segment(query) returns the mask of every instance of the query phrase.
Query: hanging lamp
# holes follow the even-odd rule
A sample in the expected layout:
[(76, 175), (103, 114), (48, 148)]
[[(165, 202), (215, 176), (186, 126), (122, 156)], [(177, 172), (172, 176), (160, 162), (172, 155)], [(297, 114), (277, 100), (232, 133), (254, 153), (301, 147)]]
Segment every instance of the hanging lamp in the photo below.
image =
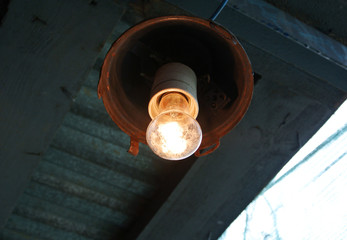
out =
[(242, 119), (251, 101), (253, 89), (253, 77), (251, 65), (246, 53), (236, 37), (224, 28), (212, 21), (190, 16), (166, 16), (147, 20), (132, 27), (122, 34), (114, 43), (106, 56), (102, 68), (98, 88), (98, 94), (102, 99), (108, 113), (121, 130), (130, 136), (130, 144), (129, 153), (137, 156), (139, 149), (139, 142), (149, 145), (156, 154), (165, 159), (180, 160), (194, 153), (197, 157), (209, 154), (218, 148), (221, 138), (231, 130)]

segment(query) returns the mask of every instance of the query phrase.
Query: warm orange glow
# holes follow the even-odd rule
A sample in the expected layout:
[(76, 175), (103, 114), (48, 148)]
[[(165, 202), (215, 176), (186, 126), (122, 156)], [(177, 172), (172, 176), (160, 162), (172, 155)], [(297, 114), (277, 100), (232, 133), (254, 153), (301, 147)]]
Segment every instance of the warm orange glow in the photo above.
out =
[(147, 129), (146, 137), (149, 147), (160, 157), (171, 160), (179, 160), (187, 157), (191, 155), (196, 151), (200, 144), (202, 139), (202, 131), (197, 121), (187, 113), (188, 104), (186, 99), (182, 94), (176, 93), (170, 93), (164, 96), (163, 96), (159, 105), (161, 112), (157, 117), (152, 120)]
[(163, 137), (163, 143), (161, 146), (163, 152), (166, 153), (180, 154), (184, 152), (186, 150), (187, 146), (187, 140), (183, 138), (183, 128), (176, 122), (167, 122), (169, 123), (162, 124), (158, 126), (158, 131)]

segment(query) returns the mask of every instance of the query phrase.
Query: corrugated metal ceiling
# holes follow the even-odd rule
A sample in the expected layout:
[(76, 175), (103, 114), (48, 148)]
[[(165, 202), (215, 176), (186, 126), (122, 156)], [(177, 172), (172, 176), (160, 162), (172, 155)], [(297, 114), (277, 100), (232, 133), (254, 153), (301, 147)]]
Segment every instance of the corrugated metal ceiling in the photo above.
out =
[[(50, 147), (34, 172), (30, 182), (2, 232), (2, 239), (50, 239), (54, 240), (69, 239), (124, 239), (127, 235), (130, 239), (140, 230), (170, 192), (194, 160), (183, 163), (175, 163), (164, 161), (155, 156), (146, 146), (140, 144), (140, 154), (135, 157), (127, 153), (129, 145), (129, 137), (116, 126), (107, 113), (102, 102), (97, 95), (97, 87), (100, 69), (104, 56), (114, 40), (131, 25), (126, 20), (119, 22), (102, 51), (94, 66), (73, 102), (70, 110), (65, 117)], [(124, 19), (140, 20), (142, 15), (136, 15), (136, 10), (130, 9)]]

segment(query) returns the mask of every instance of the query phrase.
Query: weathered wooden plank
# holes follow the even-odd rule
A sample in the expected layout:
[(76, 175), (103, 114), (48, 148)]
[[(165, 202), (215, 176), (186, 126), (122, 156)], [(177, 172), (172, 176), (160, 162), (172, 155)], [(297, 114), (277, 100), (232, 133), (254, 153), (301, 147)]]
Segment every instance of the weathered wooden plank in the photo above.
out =
[(32, 239), (32, 237), (40, 239), (53, 240), (69, 239), (84, 240), (91, 240), (91, 238), (84, 237), (75, 233), (68, 232), (48, 225), (44, 223), (31, 221), (28, 219), (21, 216), (16, 215), (12, 215), (8, 222), (8, 229), (15, 231), (21, 232), (25, 237), (19, 239), (26, 239), (28, 236), (28, 239)]
[(81, 213), (85, 215), (101, 219), (107, 222), (111, 223), (115, 226), (124, 227), (129, 224), (130, 218), (129, 216), (117, 211), (90, 201), (81, 197), (74, 195), (72, 195), (62, 189), (56, 189), (41, 183), (37, 182), (31, 181), (27, 187), (24, 192), (29, 196), (42, 199), (44, 201), (51, 202), (62, 207)]
[(32, 181), (39, 183), (52, 188), (68, 194), (88, 201), (110, 209), (114, 211), (119, 212), (119, 215), (136, 215), (136, 207), (130, 208), (120, 200), (112, 197), (110, 194), (100, 192), (93, 189), (88, 188), (80, 184), (72, 183), (64, 179), (58, 178), (61, 176), (56, 176), (58, 172), (48, 173), (42, 172), (44, 167), (40, 163), (39, 170), (35, 172), (32, 176)]
[[(57, 205), (53, 202), (49, 202), (42, 199), (23, 194), (19, 200), (15, 209), (14, 212), (17, 215), (32, 219), (37, 221), (47, 223), (61, 229), (64, 229), (71, 232), (76, 232), (82, 235), (87, 236), (91, 236), (92, 238), (99, 239), (106, 236), (110, 236), (120, 230), (113, 224), (100, 218), (98, 218), (74, 211), (68, 208)], [(5, 226), (4, 232), (6, 228)]]
[(19, 231), (15, 231), (6, 229), (4, 229), (1, 234), (2, 239), (13, 240), (39, 240), (39, 239), (35, 237), (29, 236), (27, 234), (23, 234), (23, 233)]
[[(122, 147), (124, 148), (124, 154), (129, 147), (129, 143), (130, 139), (128, 135), (120, 130), (117, 125), (113, 122), (113, 126), (107, 126), (96, 120), (92, 120), (70, 112), (66, 114), (66, 115), (63, 121), (62, 125), (88, 134), (91, 137), (95, 137), (100, 139)], [(141, 156), (145, 156), (155, 160), (159, 158), (151, 151), (147, 145), (141, 144), (140, 143), (139, 148), (141, 152)], [(95, 115), (94, 111), (91, 115)]]
[(70, 106), (71, 99), (76, 93), (86, 75), (90, 70), (103, 45), (122, 13), (122, 7), (113, 1), (99, 1), (96, 5), (84, 0), (62, 1), (46, 1), (42, 0), (30, 1), (20, 1), (12, 0), (0, 29), (0, 133), (0, 228), (2, 227), (13, 208), (16, 200), (24, 189), (31, 173), (51, 141), (56, 130)]
[[(145, 156), (132, 156), (127, 153), (127, 149), (115, 144), (96, 138), (92, 138), (87, 134), (71, 128), (62, 125), (58, 130), (53, 141), (52, 145), (67, 152), (89, 160), (116, 171), (122, 172), (126, 175), (133, 176), (130, 178), (140, 179), (149, 182), (153, 182), (155, 179), (156, 170), (151, 163), (152, 159)], [(78, 145), (72, 144), (76, 142), (80, 143)]]
[[(73, 183), (79, 184), (110, 196), (113, 198), (121, 200), (128, 204), (138, 205), (143, 205), (145, 201), (138, 193), (130, 192), (135, 187), (129, 187), (129, 183), (126, 189), (119, 184), (124, 180), (114, 172), (111, 170), (105, 169), (96, 164), (89, 162), (53, 148), (51, 148), (46, 151), (44, 159), (40, 163), (38, 168), (40, 168), (43, 164), (46, 169), (53, 172), (61, 178)], [(57, 170), (49, 170), (51, 168), (55, 168)]]
[(141, 197), (141, 193), (145, 193), (149, 189), (148, 185), (142, 184), (136, 180), (132, 181), (132, 179), (122, 174), (120, 174), (112, 170), (86, 160), (77, 157), (67, 153), (51, 147), (47, 152), (44, 157), (44, 161), (51, 163), (58, 166), (69, 170), (75, 172), (75, 173), (65, 179), (69, 179), (73, 182), (78, 180), (86, 184), (90, 184), (90, 187), (100, 189), (99, 184), (105, 184), (109, 188), (113, 189), (112, 195), (113, 194), (115, 198), (121, 198), (125, 201), (136, 205), (144, 203), (144, 197)]
[[(112, 234), (100, 230), (98, 225), (92, 225), (89, 223), (84, 223), (71, 221), (69, 218), (64, 218), (58, 215), (51, 214), (50, 211), (46, 212), (35, 208), (31, 208), (25, 205), (23, 206), (20, 205), (15, 208), (11, 217), (18, 216), (23, 217), (32, 221), (31, 225), (36, 225), (32, 223), (34, 222), (43, 223), (58, 229), (68, 232), (74, 232), (78, 234), (87, 238), (98, 240), (104, 240), (106, 236), (109, 240), (111, 238)], [(18, 226), (22, 222), (17, 222)], [(113, 229), (116, 231), (116, 228)]]

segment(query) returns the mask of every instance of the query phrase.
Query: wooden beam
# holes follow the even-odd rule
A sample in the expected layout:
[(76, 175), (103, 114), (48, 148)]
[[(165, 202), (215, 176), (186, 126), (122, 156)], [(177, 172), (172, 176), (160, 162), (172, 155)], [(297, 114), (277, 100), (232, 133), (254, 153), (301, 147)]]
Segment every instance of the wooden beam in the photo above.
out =
[[(236, 29), (241, 37), (241, 41), (252, 63), (254, 69), (261, 77), (255, 87), (254, 96), (250, 107), (241, 123), (222, 139), (220, 148), (210, 155), (198, 159), (161, 208), (142, 232), (137, 239), (166, 240), (205, 239), (212, 240), (217, 239), (229, 225), (259, 193), (288, 161), (322, 125), (346, 98), (347, 94), (347, 70), (339, 65), (309, 50), (295, 42), (243, 15), (236, 21), (241, 13), (223, 15), (230, 21), (220, 22), (225, 26), (232, 30)], [(174, 3), (179, 2), (184, 6), (196, 4), (196, 9), (190, 8), (184, 8), (195, 13), (205, 9), (194, 1), (169, 0)]]
[[(220, 24), (232, 32), (239, 40), (243, 40), (255, 46), (300, 69), (347, 92), (346, 69), (347, 71), (347, 47), (305, 24), (261, 0), (235, 0), (230, 2), (223, 10), (216, 20)], [(170, 2), (199, 17), (208, 18), (221, 1), (214, 0), (202, 4), (197, 0), (188, 1), (182, 0), (167, 0)]]
[(32, 172), (44, 153), (52, 139), (57, 128), (60, 124), (84, 78), (93, 65), (107, 38), (122, 14), (122, 7), (111, 1), (96, 1), (74, 0), (70, 1), (46, 0), (26, 1), (12, 0), (0, 28), (0, 162), (0, 228), (2, 228), (29, 179)]

